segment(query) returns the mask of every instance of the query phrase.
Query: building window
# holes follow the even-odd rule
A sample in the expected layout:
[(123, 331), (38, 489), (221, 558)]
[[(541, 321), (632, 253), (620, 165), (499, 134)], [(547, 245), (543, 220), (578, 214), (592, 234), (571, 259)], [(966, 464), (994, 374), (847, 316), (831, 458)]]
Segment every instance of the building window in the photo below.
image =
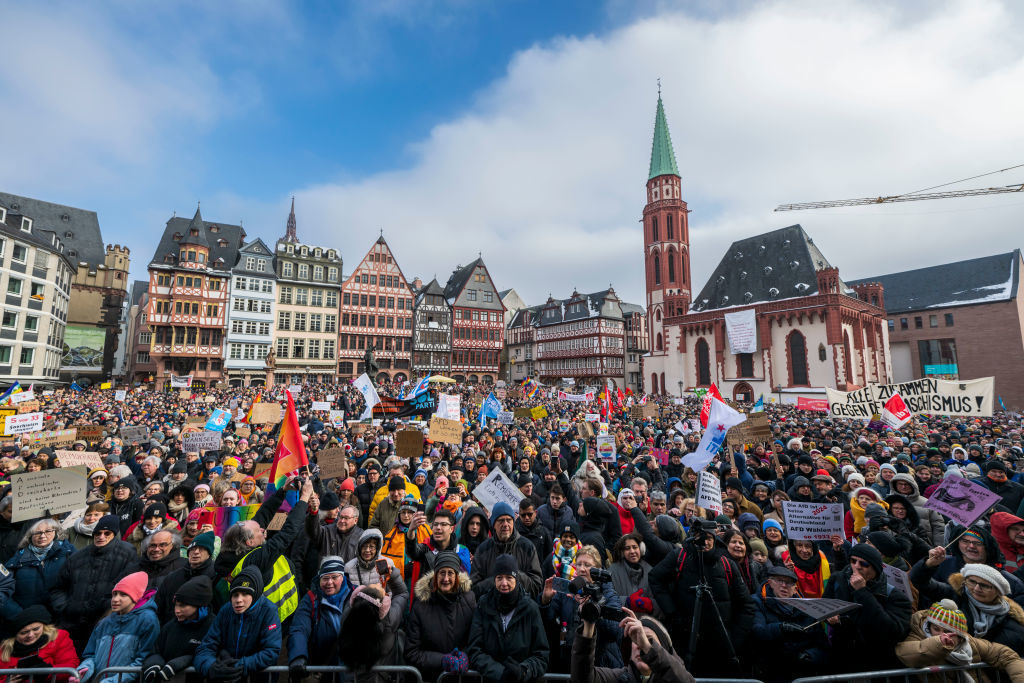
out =
[(12, 348), (13, 347), (5, 345), (0, 347), (0, 363), (5, 365), (10, 364), (11, 360)]
[[(668, 282), (673, 283), (676, 281), (674, 250), (670, 249), (667, 255)], [(671, 221), (669, 221), (669, 226), (671, 226)], [(671, 239), (671, 234), (669, 236)]]
[(310, 339), (308, 347), (308, 358), (313, 359), (320, 359), (320, 340), (316, 339)]
[(934, 314), (929, 316), (929, 327), (934, 328), (938, 327), (938, 316)]
[(137, 352), (136, 359), (137, 363), (150, 363), (151, 361), (149, 352), (141, 351)]
[(310, 306), (323, 306), (323, 290), (317, 289), (312, 289), (310, 296)]
[(293, 340), (293, 357), (299, 359), (304, 358), (304, 339), (299, 338)]
[(907, 330), (909, 326), (908, 325), (908, 318), (904, 317), (900, 317), (900, 329), (903, 330)]
[(20, 279), (11, 277), (8, 282), (8, 287), (7, 291), (8, 295), (13, 295), (20, 296), (22, 292), (22, 287), (23, 281)]
[(653, 257), (653, 261), (654, 279), (656, 285), (661, 285), (660, 258), (660, 254), (655, 253)]
[(937, 339), (935, 340), (924, 340), (918, 341), (918, 347), (922, 376), (943, 375), (958, 375), (956, 341), (952, 339)]
[(297, 288), (295, 294), (295, 304), (304, 306), (308, 304), (308, 290), (305, 288)]
[(289, 344), (289, 339), (285, 338), (277, 339), (276, 352), (276, 356), (279, 358), (288, 358)]
[(338, 295), (337, 291), (327, 291), (326, 297), (325, 306), (331, 308), (338, 308)]
[(696, 352), (697, 372), (697, 377), (698, 385), (705, 386), (710, 385), (711, 381), (711, 372), (709, 347), (707, 341), (702, 338), (697, 341), (695, 348)]
[(945, 313), (944, 318), (945, 326), (949, 327), (954, 325), (954, 318), (952, 313)]
[(294, 265), (290, 262), (284, 262), (282, 268), (282, 275), (285, 277), (292, 277), (294, 272)]
[(18, 315), (16, 312), (8, 311), (4, 311), (2, 319), (2, 328), (16, 328), (18, 321)]
[(347, 292), (343, 294), (343, 304), (347, 306), (347, 305), (351, 305), (351, 294)]
[(292, 304), (292, 288), (287, 286), (282, 286), (280, 289), (279, 303), (284, 304)]
[(27, 315), (25, 321), (25, 325), (24, 330), (27, 332), (38, 332), (39, 324), (39, 317), (37, 316)]
[(255, 257), (246, 257), (245, 265), (246, 269), (251, 271), (256, 269), (256, 261), (257, 261)]
[(328, 280), (335, 283), (338, 279), (338, 269), (335, 267), (330, 267), (328, 270)]
[(493, 301), (493, 292), (489, 291), (485, 291), (483, 294), (483, 301), (487, 303), (492, 303)]
[(887, 321), (888, 325), (888, 330), (891, 332), (895, 331), (895, 322), (892, 318)]
[(12, 250), (12, 261), (20, 263), (25, 263), (27, 259), (27, 247), (19, 244), (15, 244)]
[(657, 217), (652, 217), (652, 237), (653, 241), (659, 241), (659, 230)]
[(34, 358), (34, 348), (30, 347), (25, 347), (21, 349), (20, 358), (20, 365), (32, 365)]
[(305, 331), (306, 327), (307, 313), (300, 313), (296, 312), (294, 319), (294, 331)]
[(309, 280), (309, 268), (308, 264), (300, 264), (298, 269), (299, 279), (305, 280)]
[(789, 336), (787, 342), (789, 361), (791, 385), (805, 386), (809, 384), (807, 365), (807, 356), (806, 341), (803, 335), (797, 331), (793, 331)]
[(322, 266), (314, 266), (313, 271), (313, 279), (317, 281), (322, 281), (323, 279), (324, 270)]
[(477, 301), (477, 290), (473, 289), (469, 289), (467, 292), (467, 301)]
[(291, 313), (287, 312), (279, 312), (278, 325), (278, 330), (290, 330)]
[(923, 320), (922, 316), (916, 316), (915, 315), (914, 320), (915, 329), (922, 329), (923, 327)]
[(739, 376), (745, 378), (754, 377), (754, 366), (753, 355), (750, 353), (743, 353), (737, 355), (739, 370)]
[(325, 316), (324, 332), (331, 333), (336, 332), (337, 326), (336, 322), (337, 320), (337, 316), (333, 314), (329, 314)]

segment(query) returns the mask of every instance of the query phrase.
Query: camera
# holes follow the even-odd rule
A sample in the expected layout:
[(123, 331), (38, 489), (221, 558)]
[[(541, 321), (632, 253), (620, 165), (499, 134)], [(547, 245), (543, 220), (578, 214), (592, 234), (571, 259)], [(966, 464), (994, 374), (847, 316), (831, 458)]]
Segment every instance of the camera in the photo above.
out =
[(691, 524), (688, 535), (687, 540), (692, 540), (697, 546), (701, 546), (706, 542), (709, 537), (713, 537), (719, 526), (713, 521), (701, 519), (695, 519)]

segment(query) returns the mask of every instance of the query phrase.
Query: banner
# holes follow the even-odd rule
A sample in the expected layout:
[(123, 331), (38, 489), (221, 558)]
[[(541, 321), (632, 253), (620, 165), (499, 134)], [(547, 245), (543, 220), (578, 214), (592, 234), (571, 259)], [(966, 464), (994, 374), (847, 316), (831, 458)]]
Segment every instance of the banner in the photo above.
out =
[(757, 334), (755, 308), (742, 311), (725, 313), (726, 330), (732, 355), (757, 353)]
[(102, 370), (104, 351), (106, 344), (106, 329), (89, 325), (66, 325), (62, 348), (61, 365), (62, 369), (72, 370), (76, 373), (85, 372), (97, 372)]
[(584, 417), (586, 422), (600, 422), (600, 413), (587, 413)]
[(12, 522), (18, 522), (46, 515), (55, 515), (79, 509), (84, 505), (88, 488), (87, 471), (84, 465), (70, 468), (58, 468), (12, 475)]
[(721, 488), (719, 478), (708, 471), (700, 471), (698, 475), (696, 504), (700, 507), (714, 512), (716, 516), (722, 514), (723, 510), (722, 503)]
[(590, 402), (594, 400), (594, 396), (593, 392), (589, 392), (582, 394), (571, 394), (563, 391), (559, 391), (556, 398), (560, 401), (579, 402)]
[(313, 401), (312, 403), (311, 410), (316, 411), (331, 411), (331, 402), (325, 401)]
[(791, 540), (823, 541), (830, 540), (834, 535), (845, 539), (844, 524), (844, 512), (842, 504), (819, 503), (791, 501), (782, 501), (787, 537)]
[(193, 375), (177, 376), (171, 375), (170, 384), (171, 388), (182, 388), (186, 389), (191, 387)]
[(518, 511), (520, 502), (525, 496), (499, 467), (495, 467), (482, 482), (473, 489), (472, 496), (487, 510), (489, 515), (494, 505), (499, 502), (505, 502), (511, 506), (514, 511)]
[(15, 405), (29, 401), (34, 401), (35, 399), (34, 391), (28, 390), (12, 394), (10, 397), (10, 402)]
[(222, 432), (225, 428), (232, 417), (229, 411), (219, 409), (215, 409), (209, 419), (205, 424), (204, 429), (208, 431), (217, 432)]
[(926, 413), (932, 415), (987, 417), (993, 416), (994, 394), (994, 378), (988, 377), (973, 380), (955, 381), (926, 378), (898, 384), (879, 385), (872, 384), (853, 392), (840, 392), (826, 387), (830, 413), (835, 416), (868, 419), (875, 414), (881, 414), (885, 403), (898, 392), (912, 414)]
[(994, 505), (1002, 500), (1001, 496), (985, 487), (958, 476), (947, 475), (925, 504), (925, 507), (939, 512), (967, 528), (979, 519)]
[[(796, 406), (798, 410), (803, 410), (829, 413), (830, 407), (828, 399), (815, 399), (803, 397), (798, 397)], [(759, 399), (761, 405), (761, 409), (763, 412), (763, 397)]]
[(43, 414), (40, 412), (6, 416), (5, 424), (5, 435), (15, 435), (33, 432), (41, 431), (43, 424)]

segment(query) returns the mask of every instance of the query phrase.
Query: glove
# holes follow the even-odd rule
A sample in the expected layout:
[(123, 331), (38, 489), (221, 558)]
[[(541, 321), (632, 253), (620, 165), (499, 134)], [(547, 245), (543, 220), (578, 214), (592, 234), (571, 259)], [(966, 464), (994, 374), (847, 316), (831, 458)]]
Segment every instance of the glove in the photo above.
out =
[(637, 614), (649, 614), (653, 612), (653, 599), (644, 595), (643, 589), (638, 589), (627, 598), (626, 603), (627, 607)]
[(191, 662), (191, 656), (185, 656), (175, 658), (166, 663), (160, 670), (160, 676), (164, 681), (168, 681), (180, 672), (187, 668)]
[(144, 670), (142, 673), (142, 680), (146, 683), (153, 683), (159, 680), (160, 677), (161, 665), (152, 665)]
[(307, 657), (299, 656), (290, 662), (289, 667), (289, 673), (294, 676), (301, 676), (306, 673)]
[(586, 623), (596, 624), (600, 617), (600, 609), (592, 600), (588, 600), (580, 606), (580, 616)]
[(780, 624), (780, 629), (783, 634), (788, 635), (794, 635), (804, 633), (803, 629), (799, 626), (791, 623), (784, 622)]
[(442, 657), (442, 667), (444, 672), (451, 673), (465, 673), (468, 669), (468, 657), (458, 649), (454, 649), (450, 652)]
[(233, 659), (229, 660), (220, 660), (213, 664), (210, 671), (210, 677), (214, 679), (225, 681), (234, 681), (242, 678), (242, 671), (236, 664), (236, 660)]
[(499, 683), (519, 683), (521, 676), (521, 668), (516, 665), (504, 665), (503, 673)]

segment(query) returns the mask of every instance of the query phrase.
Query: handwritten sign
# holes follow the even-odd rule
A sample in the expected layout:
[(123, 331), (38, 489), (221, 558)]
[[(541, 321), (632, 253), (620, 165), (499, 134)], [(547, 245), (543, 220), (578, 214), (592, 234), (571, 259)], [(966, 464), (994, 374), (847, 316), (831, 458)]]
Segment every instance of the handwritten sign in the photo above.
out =
[(192, 395), (191, 391), (186, 389), (187, 390), (182, 390), (178, 392), (178, 396), (179, 400), (190, 400)]
[(531, 409), (527, 408), (516, 408), (514, 411), (514, 417), (517, 419), (532, 419), (532, 413)]
[(542, 419), (548, 416), (548, 412), (544, 406), (538, 406), (530, 409), (531, 417), (534, 419)]
[(783, 512), (787, 535), (790, 540), (798, 540), (819, 541), (828, 540), (837, 535), (842, 538), (846, 538), (843, 523), (844, 517), (843, 505), (839, 504), (816, 503), (791, 501), (783, 501)]
[(510, 425), (514, 423), (515, 416), (513, 411), (505, 411), (503, 410), (498, 413), (497, 419), (500, 424), (506, 425)]
[(14, 435), (40, 431), (43, 424), (43, 414), (39, 412), (7, 416), (5, 421), (6, 435)]
[(343, 448), (330, 448), (317, 453), (317, 461), (320, 471), (320, 477), (323, 479), (328, 479), (336, 477), (346, 477), (348, 473), (345, 452)]
[(287, 519), (287, 513), (277, 512), (267, 526), (267, 531), (278, 531), (282, 529)]
[(265, 478), (268, 478), (273, 465), (273, 463), (260, 463), (255, 466), (254, 471), (254, 478), (258, 480)]
[(596, 442), (597, 452), (602, 462), (615, 462), (616, 452), (615, 436), (605, 434), (596, 437)]
[(423, 451), (423, 437), (422, 432), (416, 429), (407, 429), (396, 432), (396, 452), (399, 458), (408, 459), (415, 458), (421, 455)]
[(697, 492), (696, 502), (698, 506), (714, 512), (716, 516), (722, 514), (723, 510), (720, 482), (719, 478), (708, 472), (702, 471), (698, 473)]
[(187, 452), (200, 452), (206, 450), (219, 450), (221, 442), (221, 433), (212, 431), (198, 431), (185, 434), (182, 439), (183, 443), (183, 450)]
[(524, 496), (521, 492), (500, 468), (495, 468), (473, 491), (473, 495), (489, 513), (497, 502), (507, 502), (515, 512), (518, 508), (519, 502)]
[(103, 439), (104, 435), (104, 429), (102, 425), (81, 425), (76, 428), (77, 434), (77, 439), (91, 443)]
[(239, 438), (248, 438), (251, 434), (251, 428), (239, 426), (234, 429), (234, 435)]
[(313, 401), (311, 410), (316, 411), (331, 411), (331, 403), (327, 401)]
[(328, 420), (333, 427), (344, 427), (345, 421), (345, 410), (330, 410), (329, 413)]
[(600, 413), (586, 413), (583, 419), (587, 422), (600, 422)]
[(430, 438), (436, 442), (440, 442), (454, 444), (460, 444), (462, 440), (463, 428), (461, 421), (443, 418), (435, 415), (431, 417), (429, 429)]
[(55, 454), (61, 468), (67, 468), (79, 466), (86, 466), (88, 470), (105, 469), (99, 452), (85, 451), (63, 450), (57, 450)]
[(77, 438), (77, 429), (52, 430), (48, 430), (31, 433), (23, 435), (22, 442), (32, 447), (37, 446), (64, 447), (72, 445)]
[(80, 466), (71, 468), (59, 468), (12, 475), (12, 522), (19, 522), (49, 514), (54, 515), (72, 511), (81, 507), (85, 501), (88, 486), (86, 466)]
[(115, 393), (115, 402), (124, 402), (126, 398), (127, 392), (126, 390), (116, 390)]
[(34, 401), (35, 399), (34, 391), (28, 390), (30, 391), (23, 391), (10, 395), (10, 402), (15, 405), (18, 405), (24, 402)]
[(961, 477), (947, 476), (926, 502), (924, 507), (938, 511), (967, 528), (985, 514), (989, 508), (1002, 500), (1001, 495)]
[(595, 436), (594, 429), (592, 424), (588, 422), (582, 422), (577, 424), (577, 431), (579, 435), (585, 438), (591, 438)]
[(125, 425), (120, 428), (120, 434), (123, 440), (129, 444), (137, 442), (140, 443), (147, 441), (150, 436), (150, 432), (149, 427), (133, 425)]
[(281, 422), (283, 414), (282, 408), (280, 404), (272, 402), (261, 402), (252, 407), (252, 416), (249, 421), (252, 424), (276, 424)]

